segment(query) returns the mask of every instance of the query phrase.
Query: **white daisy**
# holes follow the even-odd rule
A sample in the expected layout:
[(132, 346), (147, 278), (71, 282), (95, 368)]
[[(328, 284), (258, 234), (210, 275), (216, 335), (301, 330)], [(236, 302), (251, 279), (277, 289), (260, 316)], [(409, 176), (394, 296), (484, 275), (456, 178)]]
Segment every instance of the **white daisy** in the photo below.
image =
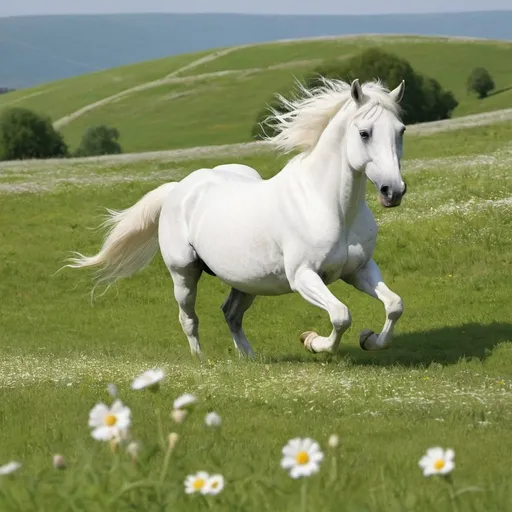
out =
[(114, 439), (122, 439), (126, 438), (126, 433), (131, 421), (131, 410), (123, 404), (120, 400), (116, 400), (110, 408), (102, 402), (94, 406), (89, 415), (89, 426), (94, 428), (92, 435), (94, 439), (99, 440), (108, 441)]
[(289, 470), (289, 473), (292, 478), (298, 478), (304, 476), (309, 476), (319, 471), (320, 463), (323, 459), (324, 455), (320, 449), (318, 443), (309, 438), (302, 439), (296, 438), (291, 440), (284, 446), (282, 451), (283, 455), (281, 466), (285, 469)]
[(220, 415), (215, 412), (211, 412), (205, 415), (205, 422), (206, 426), (211, 427), (220, 427), (222, 422)]
[(197, 493), (206, 494), (208, 479), (209, 481), (210, 476), (207, 472), (201, 471), (195, 474), (187, 476), (184, 483), (185, 487), (185, 493), (190, 494)]
[(6, 464), (2, 466), (0, 466), (0, 475), (7, 475), (12, 473), (16, 471), (22, 467), (22, 463), (14, 461), (11, 461)]
[(224, 486), (224, 478), (221, 474), (211, 475), (207, 482), (205, 488), (204, 494), (214, 495), (218, 494), (223, 490)]
[(444, 450), (438, 446), (427, 450), (426, 454), (419, 461), (420, 468), (422, 468), (424, 476), (429, 476), (437, 474), (445, 475), (451, 472), (455, 467), (454, 459), (455, 455), (454, 451), (451, 449)]
[(144, 372), (140, 375), (136, 377), (133, 381), (131, 385), (132, 389), (138, 390), (142, 389), (147, 388), (154, 390), (158, 389), (159, 383), (164, 377), (164, 371), (160, 369), (152, 369)]
[(196, 403), (198, 398), (194, 395), (190, 394), (184, 394), (179, 397), (174, 401), (173, 406), (174, 409), (184, 409), (190, 407)]

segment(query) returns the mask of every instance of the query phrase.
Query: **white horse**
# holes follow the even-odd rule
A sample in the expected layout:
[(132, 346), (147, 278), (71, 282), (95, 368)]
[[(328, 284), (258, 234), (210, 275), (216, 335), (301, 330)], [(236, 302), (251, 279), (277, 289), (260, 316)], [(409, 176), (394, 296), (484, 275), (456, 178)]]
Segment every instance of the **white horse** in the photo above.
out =
[(110, 229), (98, 254), (89, 258), (78, 253), (69, 267), (98, 267), (98, 281), (110, 283), (144, 269), (159, 249), (174, 282), (174, 294), (179, 307), (179, 319), (193, 354), (201, 355), (197, 316), (195, 310), (197, 284), (203, 271), (216, 276), (232, 288), (222, 308), (234, 342), (242, 355), (254, 356), (242, 327), (243, 317), (257, 295), (278, 295), (297, 292), (308, 302), (328, 312), (332, 326), (331, 334), (325, 337), (310, 331), (301, 334), (302, 344), (312, 352), (336, 352), (343, 334), (352, 323), (348, 307), (330, 292), (328, 285), (340, 279), (383, 302), (387, 315), (380, 335), (366, 329), (360, 334), (360, 346), (367, 351), (389, 347), (395, 324), (403, 312), (402, 299), (387, 287), (373, 258), (377, 234), (375, 219), (365, 200), (366, 177), (376, 186), (383, 207), (398, 206), (407, 188), (401, 176), (402, 137), (405, 127), (399, 119), (399, 103), (404, 93), (404, 82), (391, 92), (377, 82), (348, 84), (341, 81), (324, 79), (322, 86), (309, 91), (302, 87), (298, 98), (289, 101), (281, 97), (286, 113), (272, 112), (277, 134), (270, 139), (283, 151), (302, 150), (272, 179), (265, 180), (252, 168), (236, 164), (196, 170), (180, 182), (167, 183), (149, 192), (132, 207), (122, 211), (110, 211), (106, 224)]

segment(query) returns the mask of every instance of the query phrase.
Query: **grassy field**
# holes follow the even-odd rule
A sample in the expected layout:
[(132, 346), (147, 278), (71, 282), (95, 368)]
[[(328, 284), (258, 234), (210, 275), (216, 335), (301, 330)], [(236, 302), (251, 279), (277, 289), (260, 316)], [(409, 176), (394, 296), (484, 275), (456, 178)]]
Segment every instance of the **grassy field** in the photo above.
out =
[[(512, 57), (512, 44), (506, 42), (474, 41), (441, 38), (372, 36), (315, 41), (297, 41), (286, 43), (257, 45), (169, 58), (82, 76), (0, 96), (0, 109), (15, 105), (28, 107), (51, 116), (59, 125), (71, 147), (76, 147), (86, 127), (104, 122), (121, 130), (121, 142), (125, 151), (130, 152), (249, 141), (256, 115), (276, 91), (288, 92), (295, 79), (308, 75), (323, 59), (346, 58), (371, 45), (377, 45), (408, 59), (416, 70), (438, 79), (442, 86), (453, 91), (460, 104), (452, 115), (459, 116), (510, 107), (512, 103), (512, 72), (509, 64)], [(472, 68), (483, 65), (491, 72), (496, 84), (496, 93), (481, 101), (466, 91), (466, 80)], [(62, 121), (65, 117), (91, 104), (106, 99), (103, 104), (72, 119)], [(133, 91), (115, 99), (111, 96), (149, 83), (148, 88)]]
[[(325, 332), (331, 328), (327, 316), (295, 295), (258, 299), (246, 317), (246, 331), (258, 356), (253, 363), (238, 360), (219, 308), (229, 289), (208, 275), (200, 283), (198, 306), (206, 363), (193, 360), (178, 322), (171, 282), (159, 255), (146, 271), (120, 283), (90, 305), (91, 276), (67, 269), (55, 274), (70, 251), (94, 252), (102, 237), (96, 229), (104, 209), (130, 206), (146, 192), (165, 181), (180, 179), (195, 168), (234, 159), (176, 160), (164, 157), (146, 161), (102, 164), (88, 162), (6, 163), (0, 166), (1, 217), (0, 248), (1, 339), (0, 384), (3, 392), (1, 462), (22, 460), (23, 469), (0, 482), (0, 511), (194, 510), (283, 511), (293, 510), (400, 511), (507, 511), (512, 505), (507, 454), (512, 447), (510, 433), (512, 386), (512, 326), (510, 319), (512, 244), (511, 126), (500, 124), (428, 136), (406, 135), (404, 171), (409, 191), (400, 209), (381, 210), (370, 188), (367, 196), (381, 228), (375, 257), (389, 286), (403, 297), (405, 308), (392, 348), (379, 354), (360, 351), (357, 333), (366, 326), (378, 331), (385, 319), (381, 304), (339, 282), (331, 288), (349, 306), (354, 320), (337, 356), (308, 354), (299, 342), (299, 334), (308, 328)], [(135, 467), (123, 451), (112, 456), (108, 446), (92, 439), (87, 423), (89, 410), (99, 401), (111, 401), (105, 386), (116, 383), (122, 400), (132, 409), (134, 437), (144, 443), (140, 461)], [(292, 481), (279, 466), (282, 446), (296, 436), (316, 438), (327, 455), (319, 473), (304, 482)], [(438, 445), (456, 450), (453, 483), (423, 476), (417, 462), (427, 448)], [(227, 487), (218, 497), (185, 496), (182, 483), (188, 473), (202, 470), (223, 473)], [(168, 376), (157, 394), (129, 389), (132, 378), (154, 365), (163, 368)], [(184, 391), (196, 394), (200, 403), (184, 425), (175, 425), (169, 417), (173, 400)], [(270, 177), (281, 168), (285, 160), (262, 150), (241, 160)], [(174, 430), (181, 435), (166, 471), (155, 410), (159, 411), (164, 436)], [(224, 419), (220, 431), (205, 430), (202, 419), (208, 410), (216, 410)], [(59, 472), (50, 467), (54, 453), (65, 455), (69, 469)], [(334, 432), (342, 441), (336, 451), (328, 447), (326, 440)]]

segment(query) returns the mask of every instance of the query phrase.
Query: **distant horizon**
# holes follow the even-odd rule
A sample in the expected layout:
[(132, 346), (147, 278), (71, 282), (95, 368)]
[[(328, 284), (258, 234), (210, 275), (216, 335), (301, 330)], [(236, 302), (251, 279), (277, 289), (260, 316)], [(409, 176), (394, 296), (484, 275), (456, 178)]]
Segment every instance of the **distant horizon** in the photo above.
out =
[(342, 2), (338, 0), (260, 0), (256, 3), (242, 2), (238, 0), (178, 0), (75, 0), (44, 0), (18, 0), (14, 2), (0, 2), (0, 17), (60, 15), (119, 14), (210, 14), (261, 15), (308, 15), (319, 16), (340, 15), (344, 16), (437, 14), (444, 13), (475, 13), (512, 10), (509, 0), (487, 0), (482, 4), (481, 0), (428, 0), (409, 0), (405, 6), (403, 0), (367, 0), (356, 2)]
[(225, 15), (248, 16), (284, 16), (317, 17), (328, 16), (351, 17), (392, 16), (408, 16), (450, 14), (461, 14), (503, 12), (512, 12), (512, 7), (510, 8), (498, 8), (486, 9), (433, 11), (381, 12), (357, 13), (335, 13), (323, 12), (309, 13), (301, 12), (297, 13), (281, 12), (253, 12), (231, 11), (123, 11), (101, 12), (75, 12), (53, 13), (13, 14), (0, 15), (0, 19), (4, 18), (27, 17), (47, 17), (66, 16), (105, 16), (128, 15), (216, 15), (220, 16)]

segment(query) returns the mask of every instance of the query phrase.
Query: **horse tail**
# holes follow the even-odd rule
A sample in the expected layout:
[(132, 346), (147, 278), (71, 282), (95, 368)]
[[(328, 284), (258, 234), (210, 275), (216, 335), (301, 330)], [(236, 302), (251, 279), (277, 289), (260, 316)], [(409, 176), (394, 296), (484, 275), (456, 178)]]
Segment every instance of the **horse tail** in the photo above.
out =
[(85, 256), (79, 253), (74, 253), (76, 257), (69, 259), (70, 264), (66, 266), (73, 268), (81, 268), (98, 267), (97, 276), (97, 283), (103, 283), (112, 284), (119, 279), (130, 276), (146, 267), (154, 257), (158, 249), (158, 226), (160, 213), (167, 196), (178, 183), (172, 182), (163, 185), (149, 192), (130, 208), (120, 211), (108, 210), (107, 218), (101, 226), (110, 228), (105, 238), (101, 249), (95, 256)]

